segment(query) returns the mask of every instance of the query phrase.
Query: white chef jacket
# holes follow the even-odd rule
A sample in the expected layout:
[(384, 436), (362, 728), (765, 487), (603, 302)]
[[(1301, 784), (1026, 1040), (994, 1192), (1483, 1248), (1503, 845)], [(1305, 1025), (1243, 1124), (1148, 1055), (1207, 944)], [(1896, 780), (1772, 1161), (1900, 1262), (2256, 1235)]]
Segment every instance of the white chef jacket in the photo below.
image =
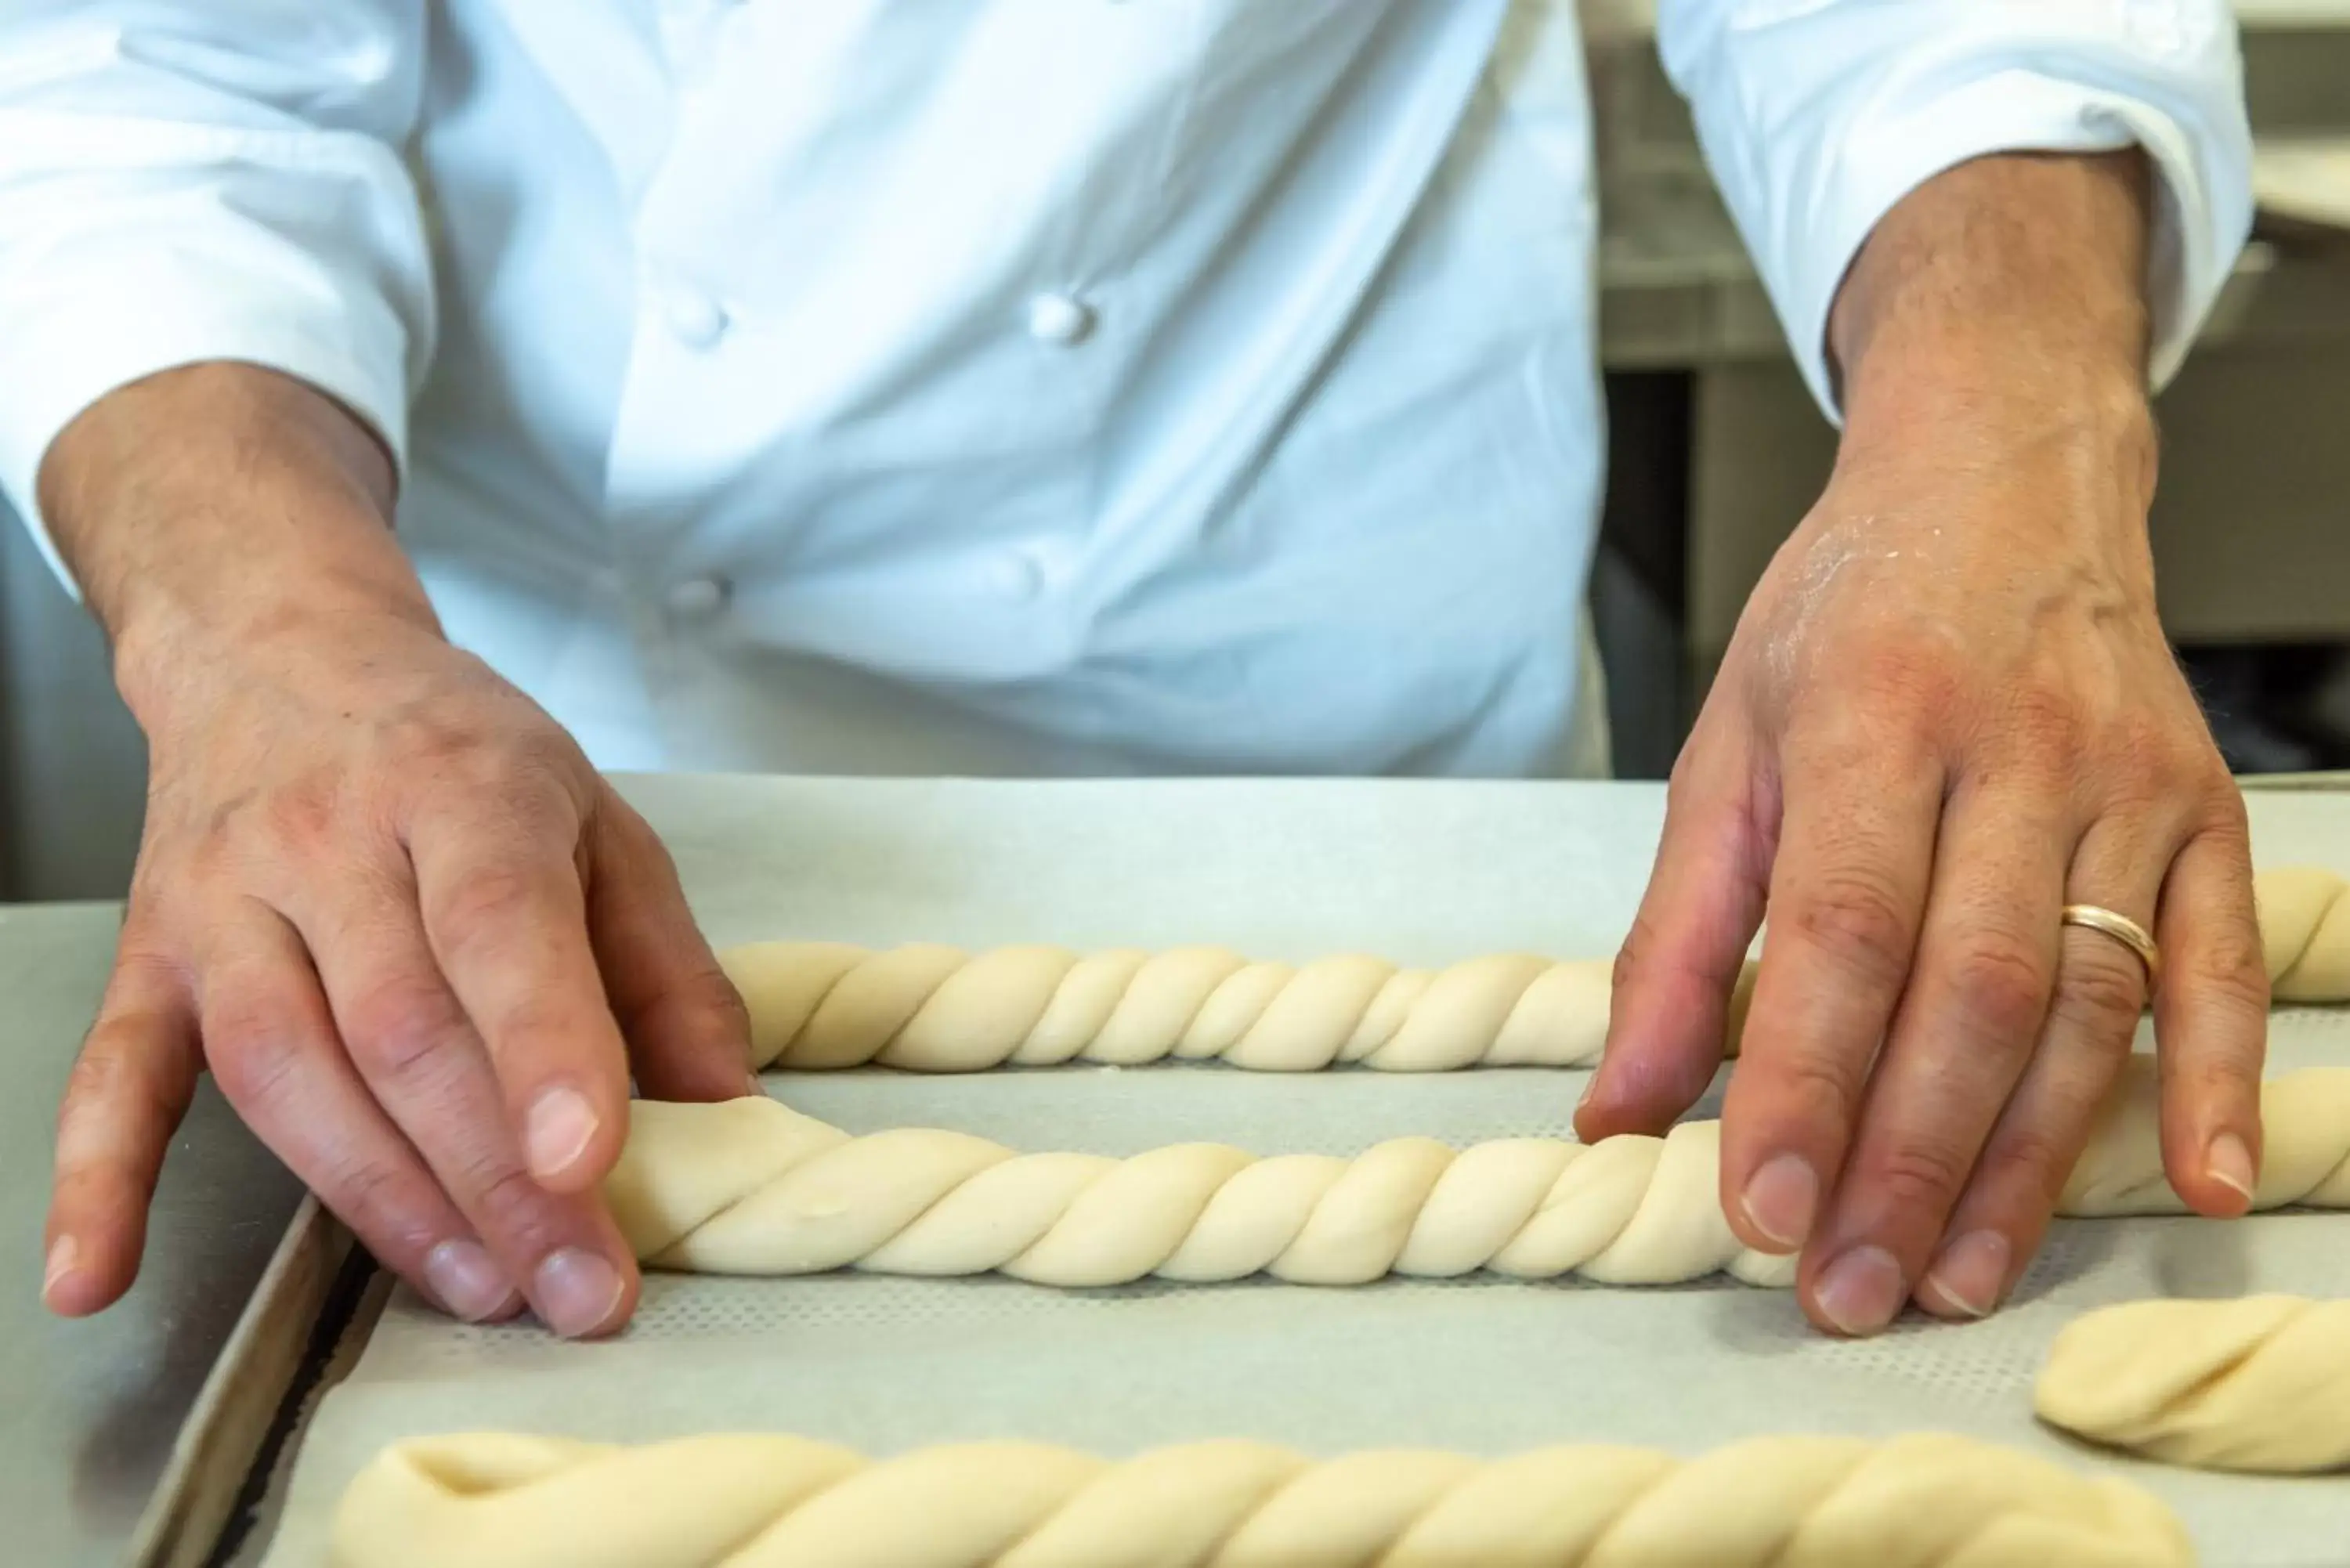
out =
[[(400, 526), (448, 628), (554, 712), (605, 766), (957, 772), (1300, 771), (1541, 774), (1597, 767), (1596, 684), (1577, 646), (1603, 451), (1595, 355), (1593, 149), (1575, 5), (1562, 0), (9, 0), (0, 6), (0, 485), (32, 521), (36, 465), (59, 428), (108, 389), (165, 367), (218, 358), (269, 365), (329, 391), (379, 431), (404, 467)], [(2222, 0), (1662, 0), (1662, 48), (1815, 392), (1832, 293), (1865, 234), (1901, 194), (1948, 165), (1993, 150), (2147, 148), (2165, 191), (2153, 276), (2159, 375), (2176, 365), (2249, 226), (2249, 152), (2232, 20)]]

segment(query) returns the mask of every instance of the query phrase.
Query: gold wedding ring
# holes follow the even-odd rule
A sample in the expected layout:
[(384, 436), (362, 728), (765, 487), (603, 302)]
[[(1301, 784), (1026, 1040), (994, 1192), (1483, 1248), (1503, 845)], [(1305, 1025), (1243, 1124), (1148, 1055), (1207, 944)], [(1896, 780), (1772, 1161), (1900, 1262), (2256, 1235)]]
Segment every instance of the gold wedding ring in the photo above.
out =
[(2160, 970), (2160, 951), (2153, 937), (2134, 920), (2112, 909), (2091, 904), (2069, 904), (2063, 908), (2060, 919), (2062, 924), (2083, 927), (2110, 937), (2128, 948), (2143, 964), (2149, 993), (2158, 985)]

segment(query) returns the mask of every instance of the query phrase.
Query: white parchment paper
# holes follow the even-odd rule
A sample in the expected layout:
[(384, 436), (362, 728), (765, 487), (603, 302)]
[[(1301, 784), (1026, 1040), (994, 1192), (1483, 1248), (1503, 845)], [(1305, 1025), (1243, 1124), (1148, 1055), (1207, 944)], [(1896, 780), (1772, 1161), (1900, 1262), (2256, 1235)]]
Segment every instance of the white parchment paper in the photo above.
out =
[[(650, 1276), (638, 1320), (617, 1342), (567, 1345), (530, 1326), (463, 1327), (396, 1296), (350, 1378), (325, 1397), (299, 1449), (270, 1565), (322, 1564), (328, 1519), (343, 1484), (382, 1445), (408, 1435), (474, 1428), (535, 1429), (622, 1441), (738, 1428), (798, 1431), (884, 1454), (936, 1442), (1017, 1436), (1117, 1454), (1170, 1441), (1245, 1434), (1321, 1452), (1408, 1444), (1495, 1454), (1565, 1439), (1654, 1444), (1688, 1453), (1768, 1431), (1960, 1430), (2125, 1473), (2173, 1502), (2212, 1564), (2350, 1564), (2350, 1479), (2257, 1480), (2201, 1475), (2101, 1456), (2041, 1430), (2030, 1417), (2031, 1379), (2056, 1330), (2084, 1308), (2151, 1294), (2350, 1293), (2350, 1216), (2289, 1213), (2224, 1225), (2181, 1219), (2061, 1222), (2010, 1308), (1979, 1325), (1907, 1321), (1878, 1340), (1839, 1344), (1811, 1333), (1788, 1294), (1723, 1283), (1639, 1291), (1475, 1279), (1326, 1290), (1264, 1282), (1060, 1292), (999, 1279), (912, 1281), (846, 1275), (784, 1282)], [(1605, 954), (1630, 921), (1662, 816), (1655, 786), (1347, 783), (1066, 784), (640, 779), (627, 787), (674, 846), (699, 914), (719, 943), (771, 936), (1149, 946), (1206, 940), (1291, 960), (1350, 948), (1426, 964), (1501, 949)], [(847, 1127), (952, 1126), (1023, 1147), (1126, 1152), (1185, 1138), (1341, 1154), (1407, 1132), (1453, 1141), (1566, 1130), (1584, 1075), (1519, 1070), (1403, 1077), (1354, 1070), (1286, 1078), (1210, 1067), (1064, 1069), (930, 1079), (876, 1073), (770, 1075), (770, 1093)], [(2316, 795), (2252, 798), (2261, 860), (2350, 866), (2350, 803)], [(2303, 1009), (2277, 1016), (2271, 1069), (2350, 1060), (2350, 1014)]]

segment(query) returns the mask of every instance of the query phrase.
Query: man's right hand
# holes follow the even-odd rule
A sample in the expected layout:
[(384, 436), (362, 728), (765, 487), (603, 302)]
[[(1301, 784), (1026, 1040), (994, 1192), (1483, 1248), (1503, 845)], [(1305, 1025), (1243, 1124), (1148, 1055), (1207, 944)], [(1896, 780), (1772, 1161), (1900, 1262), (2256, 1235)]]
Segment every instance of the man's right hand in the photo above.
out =
[(60, 1113), (45, 1298), (57, 1312), (86, 1314), (119, 1298), (136, 1274), (148, 1206), (169, 1139), (205, 1065), (246, 1122), (387, 1265), (455, 1315), (478, 1321), (530, 1307), (568, 1336), (613, 1331), (634, 1308), (638, 1272), (597, 1190), (625, 1137), (630, 1075), (653, 1097), (717, 1100), (751, 1090), (743, 1007), (692, 921), (664, 847), (550, 717), (478, 659), (449, 645), (390, 531), (390, 463), (358, 421), (315, 390), (250, 366), (208, 365), (163, 374), (109, 394), (58, 437), (42, 470), (43, 510), (113, 641), (117, 679), (150, 742), (148, 813), (118, 957)]

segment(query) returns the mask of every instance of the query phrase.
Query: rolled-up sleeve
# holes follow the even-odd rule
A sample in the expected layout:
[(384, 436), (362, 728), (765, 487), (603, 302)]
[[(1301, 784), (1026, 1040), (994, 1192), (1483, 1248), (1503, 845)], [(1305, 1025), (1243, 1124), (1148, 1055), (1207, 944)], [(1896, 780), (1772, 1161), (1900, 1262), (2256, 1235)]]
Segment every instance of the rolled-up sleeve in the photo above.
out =
[(2228, 0), (1661, 0), (1659, 28), (1668, 72), (1691, 103), (1709, 162), (1757, 263), (1809, 386), (1832, 418), (1836, 416), (1825, 350), (1828, 315), (1846, 268), (1873, 227), (1904, 195), (1937, 173), (1974, 157), (2002, 151), (2100, 151), (2143, 146), (2158, 172), (2161, 193), (2147, 277), (2155, 333), (2150, 374), (2158, 386), (2175, 372), (2230, 269), (2251, 224), (2251, 152), (2235, 24)]
[(36, 508), (36, 475), (51, 441), (81, 410), (113, 389), (162, 369), (209, 359), (253, 362), (311, 382), (365, 419), (404, 462), (407, 406), (432, 350), (431, 267), (416, 191), (400, 151), (415, 124), (423, 70), (423, 0), (11, 0), (0, 8), (0, 489), (27, 520), (64, 576)]

